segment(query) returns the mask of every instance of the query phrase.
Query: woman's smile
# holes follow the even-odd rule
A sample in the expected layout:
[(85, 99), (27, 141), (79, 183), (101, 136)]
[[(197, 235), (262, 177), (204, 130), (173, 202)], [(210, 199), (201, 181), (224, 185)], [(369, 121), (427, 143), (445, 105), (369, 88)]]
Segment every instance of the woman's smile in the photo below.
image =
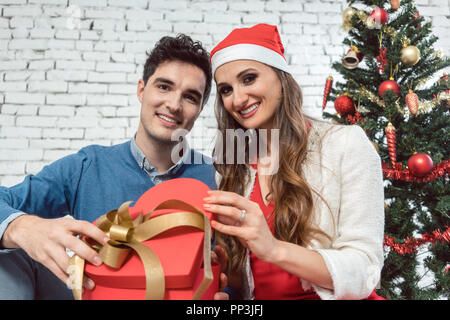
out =
[(254, 115), (257, 111), (260, 105), (259, 101), (258, 103), (254, 103), (249, 106), (247, 106), (240, 110), (239, 112), (243, 118), (248, 118)]

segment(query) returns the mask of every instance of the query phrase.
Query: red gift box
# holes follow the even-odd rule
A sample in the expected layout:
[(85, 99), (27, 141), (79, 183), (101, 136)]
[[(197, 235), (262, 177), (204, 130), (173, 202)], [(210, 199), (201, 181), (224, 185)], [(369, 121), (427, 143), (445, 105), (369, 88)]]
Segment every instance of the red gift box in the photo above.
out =
[[(113, 223), (125, 225), (135, 222), (131, 231), (125, 230), (124, 237), (129, 239), (131, 234), (138, 239), (143, 226), (153, 225), (148, 229), (155, 230), (149, 240), (144, 240), (129, 246), (134, 248), (144, 246), (152, 250), (156, 258), (151, 266), (144, 267), (142, 255), (138, 252), (131, 252), (120, 267), (112, 267), (107, 265), (103, 249), (114, 250), (118, 247), (125, 251), (130, 248), (124, 248), (120, 244), (128, 245), (124, 242), (116, 241), (116, 246), (100, 249), (100, 254), (104, 263), (98, 267), (86, 262), (84, 273), (97, 284), (93, 290), (84, 289), (82, 298), (91, 300), (140, 299), (146, 298), (146, 293), (162, 291), (160, 298), (172, 300), (185, 300), (194, 298), (211, 299), (218, 290), (219, 284), (220, 264), (210, 264), (210, 242), (211, 232), (206, 230), (209, 225), (212, 213), (202, 210), (203, 198), (207, 196), (208, 186), (200, 181), (188, 178), (179, 178), (166, 181), (153, 187), (141, 196), (133, 207), (128, 207), (128, 203), (98, 219), (96, 223), (102, 230), (106, 220), (111, 238), (115, 226), (109, 227)], [(158, 278), (158, 271), (162, 277), (162, 288), (150, 283)], [(155, 263), (160, 264), (159, 268), (155, 267)]]

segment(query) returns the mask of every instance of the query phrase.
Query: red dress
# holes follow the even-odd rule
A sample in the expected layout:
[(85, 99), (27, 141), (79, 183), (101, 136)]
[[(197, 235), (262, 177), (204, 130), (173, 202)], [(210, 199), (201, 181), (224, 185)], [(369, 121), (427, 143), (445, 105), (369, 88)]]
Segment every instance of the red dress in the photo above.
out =
[[(307, 291), (303, 290), (299, 278), (270, 263), (259, 260), (253, 253), (250, 253), (250, 262), (254, 280), (255, 290), (255, 300), (297, 300), (299, 299), (320, 300), (320, 297), (311, 289)], [(274, 219), (274, 214), (271, 214), (274, 208), (273, 200), (266, 206), (262, 198), (258, 175), (256, 172), (255, 183), (249, 200), (258, 203), (266, 218), (268, 218), (268, 223), (270, 230), (274, 233), (273, 225)], [(252, 165), (255, 170), (257, 165)]]
[[(251, 268), (253, 275), (255, 288), (254, 292), (256, 300), (321, 300), (315, 291), (311, 288), (307, 290), (303, 289), (300, 279), (273, 264), (262, 261), (256, 257), (253, 253), (250, 253), (250, 258)], [(255, 183), (250, 198), (251, 201), (258, 203), (262, 211), (268, 222), (270, 230), (274, 235), (274, 227), (273, 225), (275, 213), (271, 214), (275, 207), (272, 200), (266, 206), (262, 197), (258, 175), (256, 172)], [(384, 298), (378, 296), (374, 290), (370, 296), (365, 300), (384, 300)], [(252, 164), (253, 169), (257, 168), (256, 164)]]

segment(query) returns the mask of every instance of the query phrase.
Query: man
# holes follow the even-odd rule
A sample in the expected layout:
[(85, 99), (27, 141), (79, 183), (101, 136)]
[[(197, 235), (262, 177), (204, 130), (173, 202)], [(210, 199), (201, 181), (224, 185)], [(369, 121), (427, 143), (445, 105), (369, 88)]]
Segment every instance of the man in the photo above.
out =
[[(66, 285), (68, 278), (67, 270), (69, 261), (66, 248), (74, 252), (91, 263), (98, 265), (102, 263), (98, 253), (79, 239), (77, 234), (84, 234), (102, 244), (108, 241), (107, 235), (91, 223), (108, 211), (118, 208), (124, 201), (136, 201), (146, 190), (165, 180), (182, 177), (195, 178), (204, 182), (211, 188), (215, 188), (213, 166), (207, 163), (193, 164), (192, 158), (199, 159), (199, 155), (193, 150), (185, 150), (180, 161), (172, 160), (172, 149), (178, 142), (171, 139), (173, 132), (179, 129), (189, 131), (205, 105), (211, 89), (211, 71), (208, 52), (186, 35), (180, 35), (175, 38), (163, 37), (151, 52), (145, 64), (143, 78), (138, 82), (137, 96), (141, 104), (140, 122), (134, 140), (110, 147), (89, 146), (72, 155), (63, 158), (45, 167), (36, 175), (28, 175), (23, 182), (10, 188), (0, 187), (0, 299), (70, 299), (73, 295)], [(84, 288), (91, 289), (96, 285), (85, 276)], [(227, 298), (226, 293), (216, 293), (216, 299)], [(227, 279), (221, 274), (222, 285)], [(76, 219), (64, 218), (69, 214)], [(20, 250), (7, 250), (16, 248)]]

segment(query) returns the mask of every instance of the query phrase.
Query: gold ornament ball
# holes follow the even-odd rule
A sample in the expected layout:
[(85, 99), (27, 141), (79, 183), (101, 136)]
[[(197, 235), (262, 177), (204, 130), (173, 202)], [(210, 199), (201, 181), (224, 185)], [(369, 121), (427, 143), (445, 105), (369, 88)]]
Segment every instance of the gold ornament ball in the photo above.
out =
[(391, 7), (393, 10), (397, 10), (400, 6), (400, 0), (390, 0)]
[(401, 51), (401, 59), (402, 63), (408, 66), (412, 66), (418, 63), (420, 59), (420, 53), (419, 49), (415, 46), (406, 46), (408, 47), (404, 47)]
[(344, 10), (342, 15), (344, 24), (345, 23), (350, 23), (353, 15), (358, 12), (357, 11), (355, 8), (351, 7), (349, 7)]

